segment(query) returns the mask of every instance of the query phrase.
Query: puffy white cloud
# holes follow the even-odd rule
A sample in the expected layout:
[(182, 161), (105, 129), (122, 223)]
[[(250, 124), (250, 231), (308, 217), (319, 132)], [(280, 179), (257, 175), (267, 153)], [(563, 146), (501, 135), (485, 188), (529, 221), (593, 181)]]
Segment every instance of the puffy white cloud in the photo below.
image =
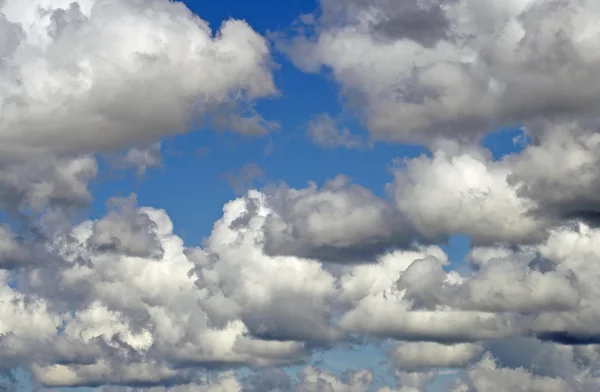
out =
[[(249, 365), (260, 368), (293, 364), (306, 359), (311, 347), (325, 347), (351, 339), (350, 333), (403, 340), (390, 354), (400, 370), (419, 373), (448, 367), (467, 368), (487, 348), (504, 361), (511, 356), (499, 350), (495, 340), (515, 353), (507, 338), (533, 335), (555, 341), (589, 343), (597, 334), (594, 307), (598, 299), (589, 261), (599, 257), (593, 245), (596, 231), (583, 224), (578, 232), (567, 228), (553, 231), (543, 246), (527, 245), (520, 249), (484, 248), (473, 250), (471, 257), (479, 266), (470, 276), (448, 271), (449, 259), (437, 245), (391, 252), (371, 258), (370, 263), (343, 265), (337, 272), (315, 259), (268, 254), (263, 247), (273, 213), (271, 195), (251, 190), (244, 196), (228, 203), (202, 248), (186, 248), (181, 238), (173, 234), (173, 224), (165, 211), (135, 205), (135, 197), (111, 202), (114, 207), (106, 217), (84, 222), (67, 233), (56, 236), (45, 250), (57, 260), (19, 273), (17, 289), (7, 285), (11, 275), (6, 271), (3, 289), (11, 307), (3, 306), (5, 331), (0, 341), (2, 360), (10, 367), (17, 363), (27, 363), (36, 379), (45, 385), (68, 386), (113, 383), (128, 385), (182, 384), (194, 388), (219, 388), (197, 380), (198, 370)], [(301, 380), (299, 386), (317, 391), (320, 385), (331, 385), (332, 391), (359, 391), (370, 386), (368, 372), (344, 382), (317, 370)], [(568, 357), (569, 372), (551, 375), (554, 381), (532, 381), (534, 385), (555, 382), (571, 383), (584, 370)], [(421, 390), (406, 373), (401, 379), (401, 390)], [(481, 371), (476, 376), (482, 386), (499, 372)], [(223, 376), (228, 388), (240, 388), (238, 383)], [(583, 350), (579, 357), (594, 359), (594, 351)], [(547, 265), (538, 264), (539, 256), (549, 261)], [(558, 361), (548, 362), (552, 368), (560, 368)], [(588, 376), (585, 381), (594, 385), (595, 378)]]
[(9, 285), (10, 276), (8, 272), (2, 270), (0, 277), (2, 284), (0, 287), (0, 295), (2, 306), (0, 309), (2, 322), (0, 324), (0, 337), (5, 337), (9, 335), (13, 335), (18, 338), (44, 341), (54, 338), (57, 330), (61, 325), (62, 315), (54, 314), (51, 310), (48, 303), (45, 299), (27, 296), (12, 288)]
[(536, 205), (529, 200), (519, 197), (517, 189), (509, 184), (508, 179), (513, 169), (506, 161), (492, 162), (490, 158), (477, 151), (452, 153), (441, 150), (436, 152), (431, 159), (424, 156), (407, 161), (405, 169), (396, 170), (396, 177), (392, 189), (397, 208), (403, 212), (420, 233), (431, 238), (443, 238), (451, 234), (460, 233), (469, 235), (474, 243), (515, 242), (541, 240), (545, 234), (543, 222), (528, 213)]
[(553, 312), (540, 314), (535, 321), (535, 327), (543, 337), (563, 342), (567, 344), (577, 344), (598, 343), (600, 334), (597, 322), (600, 318), (597, 306), (600, 300), (600, 291), (594, 282), (598, 277), (598, 263), (599, 259), (596, 241), (599, 235), (598, 229), (593, 229), (583, 223), (575, 227), (564, 227), (553, 232), (546, 243), (540, 247), (540, 254), (554, 262), (556, 270), (570, 273), (576, 278), (581, 295), (581, 302), (579, 307), (567, 312)]
[[(289, 257), (268, 257), (256, 243), (266, 215), (262, 211), (243, 229), (232, 229), (232, 222), (244, 214), (245, 202), (241, 198), (226, 206), (224, 218), (217, 223), (204, 249), (187, 249), (180, 238), (174, 235), (172, 222), (163, 210), (135, 207), (135, 198), (112, 202), (118, 207), (97, 221), (87, 221), (74, 228), (72, 232), (57, 238), (48, 248), (62, 257), (63, 262), (46, 269), (36, 269), (26, 272), (20, 282), (25, 292), (8, 291), (24, 302), (33, 295), (41, 297), (30, 305), (32, 317), (49, 319), (46, 323), (29, 323), (35, 336), (24, 336), (33, 340), (46, 339), (57, 344), (64, 341), (97, 354), (95, 358), (85, 354), (62, 362), (55, 347), (31, 364), (34, 376), (45, 385), (93, 385), (106, 382), (134, 384), (189, 381), (188, 369), (197, 367), (285, 365), (303, 359), (307, 353), (303, 342), (325, 342), (338, 340), (343, 336), (329, 321), (329, 306), (335, 291), (334, 278), (317, 262)], [(26, 330), (17, 331), (19, 320), (15, 309), (5, 318), (10, 332), (24, 334)], [(43, 335), (34, 331), (48, 324)], [(56, 287), (48, 287), (49, 278), (56, 282)], [(17, 353), (5, 352), (9, 360)], [(54, 315), (51, 309), (64, 310)]]
[(227, 20), (215, 34), (205, 21), (194, 15), (181, 2), (125, 0), (116, 1), (90, 0), (52, 2), (40, 0), (26, 2), (7, 0), (0, 3), (0, 31), (5, 31), (0, 45), (0, 105), (2, 112), (0, 143), (3, 158), (42, 152), (59, 153), (90, 153), (105, 150), (118, 150), (133, 144), (149, 143), (163, 135), (187, 131), (191, 121), (219, 111), (222, 118), (224, 109), (230, 121), (257, 123), (254, 127), (231, 126), (234, 130), (253, 133), (267, 131), (255, 118), (240, 119), (232, 110), (257, 98), (273, 95), (276, 91), (270, 70), (270, 56), (267, 42), (243, 21)]
[[(275, 95), (268, 42), (242, 21), (227, 20), (216, 34), (181, 3), (160, 0), (0, 1), (0, 203), (18, 225), (0, 224), (0, 372), (23, 367), (43, 386), (115, 386), (178, 391), (365, 392), (380, 387), (379, 369), (355, 369), (342, 376), (312, 363), (293, 378), (282, 367), (303, 363), (316, 351), (369, 341), (393, 345), (390, 364), (398, 381), (377, 392), (424, 391), (442, 369), (451, 368), (460, 379), (449, 391), (597, 391), (600, 384), (600, 318), (597, 144), (596, 98), (597, 26), (593, 21), (600, 9), (592, 0), (516, 1), (474, 0), (402, 2), (383, 0), (320, 0), (322, 13), (316, 21), (304, 16), (315, 35), (277, 41), (300, 67), (311, 72), (327, 66), (342, 87), (345, 96), (364, 118), (374, 138), (426, 143), (431, 153), (397, 164), (385, 198), (341, 175), (320, 187), (312, 183), (302, 190), (287, 187), (247, 190), (261, 170), (250, 164), (228, 179), (245, 195), (225, 204), (222, 215), (200, 247), (189, 248), (177, 234), (166, 210), (137, 206), (135, 196), (110, 200), (107, 216), (73, 224), (75, 213), (93, 200), (89, 187), (100, 171), (94, 153), (121, 152), (120, 163), (141, 173), (160, 164), (160, 136), (184, 132), (199, 119), (246, 134), (260, 134), (278, 127), (253, 110), (254, 100)], [(476, 144), (491, 124), (520, 121), (532, 142), (521, 151), (497, 160)], [(309, 136), (324, 147), (363, 145), (326, 114), (309, 123)], [(467, 258), (472, 270), (457, 267), (436, 243), (456, 234), (468, 234), (475, 246)], [(232, 369), (248, 367), (254, 372), (246, 379)]]
[(516, 327), (506, 318), (498, 314), (467, 310), (445, 304), (444, 302), (452, 302), (453, 298), (442, 298), (441, 291), (434, 291), (447, 284), (453, 285), (462, 280), (457, 274), (446, 274), (441, 268), (437, 274), (431, 274), (430, 265), (442, 265), (447, 263), (447, 258), (441, 260), (434, 257), (444, 253), (438, 248), (430, 248), (416, 254), (400, 252), (383, 257), (378, 264), (359, 266), (342, 277), (342, 294), (352, 299), (352, 308), (340, 318), (340, 326), (349, 332), (369, 332), (381, 336), (410, 341), (430, 341), (446, 343), (463, 342), (472, 342), (483, 339), (493, 339), (517, 333)]
[(454, 138), (467, 143), (488, 132), (490, 126), (504, 125), (545, 117), (595, 114), (600, 91), (594, 82), (600, 58), (596, 55), (599, 30), (596, 20), (600, 9), (594, 0), (535, 1), (531, 0), (510, 1), (432, 0), (406, 3), (386, 0), (321, 0), (319, 18), (304, 18), (300, 34), (276, 37), (279, 47), (288, 54), (294, 63), (306, 72), (318, 72), (322, 67), (330, 70), (354, 109), (364, 119), (374, 138), (397, 141), (416, 141), (428, 144), (440, 136)]

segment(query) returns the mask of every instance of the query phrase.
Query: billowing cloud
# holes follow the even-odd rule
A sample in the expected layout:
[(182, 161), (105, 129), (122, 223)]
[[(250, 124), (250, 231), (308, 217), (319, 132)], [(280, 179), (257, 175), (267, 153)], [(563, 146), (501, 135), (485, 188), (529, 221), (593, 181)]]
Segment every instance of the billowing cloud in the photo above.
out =
[(0, 131), (0, 146), (3, 158), (40, 153), (88, 153), (125, 148), (133, 144), (154, 142), (159, 136), (187, 131), (191, 122), (218, 111), (221, 118), (225, 109), (230, 122), (244, 123), (251, 121), (256, 126), (231, 126), (235, 131), (256, 133), (268, 131), (255, 119), (240, 118), (234, 113), (236, 106), (242, 109), (254, 99), (276, 94), (270, 70), (270, 56), (267, 42), (242, 20), (226, 20), (216, 33), (201, 19), (190, 12), (182, 3), (163, 0), (144, 1), (126, 0), (111, 2), (99, 0), (22, 2), (9, 0), (0, 3), (0, 31), (4, 31), (0, 47), (0, 105), (2, 112)]
[[(323, 184), (296, 188), (285, 185), (252, 190), (263, 172), (253, 163), (225, 176), (239, 196), (223, 205), (223, 213), (199, 246), (185, 244), (166, 210), (138, 205), (136, 195), (108, 199), (106, 215), (87, 219), (79, 214), (93, 202), (92, 183), (101, 180), (102, 156), (117, 157), (115, 163), (140, 175), (161, 164), (161, 138), (208, 124), (251, 136), (280, 128), (276, 120), (263, 119), (255, 108), (255, 101), (278, 94), (273, 81), (269, 43), (244, 21), (227, 20), (215, 31), (181, 3), (164, 0), (0, 1), (0, 376), (22, 368), (42, 387), (107, 387), (114, 391), (283, 392), (422, 392), (448, 374), (454, 379), (439, 388), (448, 392), (527, 391), (590, 392), (600, 390), (600, 243), (597, 102), (598, 5), (591, 0), (427, 0), (408, 2), (385, 0), (321, 0), (319, 15), (304, 15), (296, 36), (274, 35), (276, 45), (307, 73), (329, 68), (348, 105), (365, 121), (371, 139), (423, 143), (430, 149), (419, 157), (394, 161), (384, 197), (341, 174)], [(309, 120), (308, 135), (322, 147), (356, 149), (366, 144), (324, 113)], [(498, 157), (479, 144), (482, 136), (504, 124), (520, 124), (529, 141), (521, 150)], [(371, 368), (328, 365), (327, 350), (355, 349), (367, 341), (382, 352)], [(470, 237), (472, 247), (464, 261), (444, 249), (443, 243), (458, 233)]]
[[(519, 249), (477, 248), (470, 257), (478, 267), (470, 276), (447, 270), (449, 259), (438, 246), (419, 247), (412, 250), (398, 250), (371, 257), (369, 263), (344, 265), (337, 273), (311, 257), (270, 255), (263, 246), (274, 211), (268, 194), (254, 191), (225, 205), (224, 213), (201, 248), (188, 248), (174, 232), (173, 224), (165, 211), (135, 205), (135, 197), (111, 201), (112, 208), (105, 217), (81, 223), (67, 233), (57, 234), (46, 247), (54, 262), (25, 270), (16, 277), (4, 273), (4, 314), (0, 342), (3, 364), (26, 364), (37, 381), (48, 386), (67, 386), (113, 384), (139, 386), (170, 384), (208, 389), (210, 383), (198, 383), (198, 373), (245, 366), (262, 369), (304, 362), (313, 348), (325, 348), (368, 335), (403, 341), (389, 353), (399, 371), (423, 373), (442, 368), (463, 368), (473, 385), (497, 374), (476, 362), (484, 351), (498, 352), (503, 361), (510, 357), (493, 343), (524, 337), (573, 344), (564, 337), (572, 336), (589, 345), (598, 334), (595, 309), (599, 299), (589, 264), (584, 261), (599, 257), (591, 245), (598, 231), (583, 225), (577, 232), (567, 228), (555, 230), (542, 246), (524, 245)], [(367, 390), (373, 383), (367, 371), (340, 382), (331, 374), (307, 370), (296, 390), (311, 391), (329, 383), (337, 391)], [(565, 375), (543, 376), (523, 372), (523, 377), (534, 377), (533, 385), (555, 382), (561, 385), (570, 382)], [(19, 251), (7, 231), (6, 254)], [(243, 387), (226, 377), (217, 381), (238, 389)], [(404, 390), (422, 390), (402, 381)], [(545, 266), (535, 262), (540, 256), (550, 260)], [(573, 366), (573, 372), (581, 372), (581, 365)], [(8, 283), (17, 278), (17, 286)]]
[(418, 231), (431, 238), (443, 238), (453, 233), (469, 234), (474, 243), (535, 241), (544, 238), (544, 224), (534, 216), (530, 216), (529, 212), (535, 205), (532, 201), (519, 197), (516, 188), (510, 185), (508, 180), (512, 167), (506, 162), (493, 162), (480, 152), (448, 152), (438, 149), (432, 158), (423, 156), (407, 162), (405, 170), (397, 170), (392, 190), (397, 208), (405, 214)]
[(269, 198), (269, 203), (274, 212), (268, 217), (265, 230), (264, 243), (265, 250), (270, 254), (288, 254), (317, 259), (339, 261), (367, 261), (375, 254), (395, 245), (408, 245), (412, 242), (411, 229), (388, 203), (374, 195), (370, 190), (350, 182), (348, 178), (340, 176), (328, 182), (319, 190), (315, 184), (310, 184), (308, 188), (296, 190), (284, 186), (276, 190)]
[(595, 82), (600, 58), (596, 55), (599, 30), (596, 21), (600, 9), (594, 0), (524, 1), (503, 1), (439, 0), (408, 2), (381, 0), (320, 0), (320, 12), (317, 17), (305, 18), (300, 33), (285, 37), (281, 34), (275, 37), (279, 47), (304, 71), (317, 72), (323, 68), (330, 70), (350, 104), (364, 121), (375, 139), (418, 142), (429, 144), (440, 136), (469, 142), (490, 131), (490, 127), (525, 122), (541, 118), (555, 118), (595, 114), (600, 90)]

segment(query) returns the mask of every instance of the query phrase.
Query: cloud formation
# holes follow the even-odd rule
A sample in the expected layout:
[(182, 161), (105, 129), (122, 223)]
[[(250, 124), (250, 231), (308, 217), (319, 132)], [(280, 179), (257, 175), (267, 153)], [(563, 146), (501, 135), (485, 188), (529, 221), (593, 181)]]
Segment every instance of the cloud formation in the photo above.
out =
[[(600, 389), (600, 248), (597, 102), (600, 94), (596, 81), (599, 4), (590, 0), (427, 0), (408, 2), (385, 0), (321, 0), (319, 15), (303, 16), (296, 32), (274, 33), (275, 45), (305, 72), (331, 71), (348, 106), (363, 120), (373, 140), (421, 143), (429, 150), (421, 156), (394, 161), (384, 196), (341, 175), (322, 184), (252, 188), (263, 171), (254, 163), (226, 176), (239, 197), (224, 203), (222, 214), (200, 246), (185, 243), (166, 210), (139, 204), (136, 194), (108, 199), (107, 212), (87, 219), (80, 216), (93, 199), (92, 185), (101, 179), (102, 157), (118, 154), (117, 164), (141, 174), (161, 164), (161, 138), (209, 124), (247, 135), (259, 135), (278, 128), (277, 120), (263, 119), (253, 106), (258, 99), (277, 96), (269, 42), (242, 20), (226, 20), (216, 32), (179, 2), (130, 0), (28, 1), (0, 0), (0, 375), (22, 369), (42, 387), (101, 387), (109, 390), (235, 392), (420, 392), (452, 373), (445, 392), (539, 391), (592, 392)], [(388, 356), (371, 368), (348, 368), (344, 375), (314, 359), (331, 350), (354, 349), (369, 342)], [(323, 147), (357, 149), (365, 143), (340, 127), (329, 114), (320, 114), (309, 123), (308, 136)], [(519, 124), (530, 141), (522, 150), (496, 157), (479, 143), (484, 135), (506, 124)], [(469, 236), (472, 247), (463, 262), (445, 251), (446, 240), (458, 234)], [(379, 379), (383, 368), (396, 380)]]
[(231, 126), (235, 131), (255, 133), (267, 131), (255, 117), (241, 119), (235, 112), (236, 107), (242, 109), (254, 99), (276, 94), (270, 68), (271, 59), (267, 42), (242, 20), (226, 20), (216, 33), (201, 19), (190, 12), (183, 4), (160, 0), (147, 1), (128, 0), (118, 1), (90, 0), (49, 2), (41, 0), (27, 3), (11, 0), (0, 3), (0, 31), (4, 31), (0, 49), (0, 61), (2, 121), (0, 127), (0, 150), (3, 157), (15, 159), (25, 154), (56, 153), (65, 154), (120, 150), (134, 143), (150, 143), (164, 135), (185, 132), (195, 122), (214, 112), (234, 123), (254, 122), (254, 127)]
[(531, 0), (509, 1), (433, 0), (406, 2), (383, 0), (320, 0), (320, 13), (315, 17), (303, 19), (299, 34), (279, 35), (275, 41), (299, 68), (308, 72), (317, 72), (324, 68), (330, 71), (351, 105), (377, 140), (420, 142), (429, 145), (437, 138), (451, 138), (466, 142), (476, 140), (489, 131), (489, 125), (499, 126), (545, 119), (569, 118), (573, 116), (595, 116), (600, 91), (594, 82), (599, 59), (596, 55), (598, 30), (596, 18), (600, 10), (593, 0), (577, 0), (541, 1)]
[[(440, 368), (455, 368), (466, 376), (468, 385), (486, 385), (507, 372), (539, 389), (551, 384), (570, 391), (567, 378), (537, 375), (534, 368), (516, 370), (494, 366), (493, 354), (506, 355), (495, 341), (537, 337), (552, 346), (581, 350), (565, 338), (579, 339), (583, 349), (594, 350), (594, 337), (599, 336), (595, 309), (600, 297), (588, 262), (598, 231), (582, 224), (578, 233), (568, 228), (553, 231), (548, 241), (538, 246), (524, 245), (520, 249), (478, 248), (470, 256), (478, 269), (469, 276), (444, 269), (449, 259), (437, 245), (408, 251), (394, 251), (370, 260), (368, 264), (352, 264), (335, 273), (317, 260), (292, 256), (270, 256), (262, 247), (271, 214), (268, 195), (252, 190), (247, 196), (228, 203), (202, 248), (189, 248), (173, 232), (173, 223), (164, 211), (135, 205), (135, 198), (112, 201), (115, 208), (97, 221), (85, 221), (47, 244), (47, 251), (58, 259), (53, 264), (24, 270), (19, 277), (19, 289), (4, 286), (3, 329), (0, 341), (2, 363), (13, 364), (26, 360), (35, 378), (46, 386), (191, 384), (198, 382), (199, 370), (212, 371), (245, 365), (260, 369), (303, 362), (314, 348), (353, 341), (353, 334), (367, 334), (404, 341), (390, 351), (392, 362), (400, 372), (425, 374)], [(347, 381), (339, 381), (332, 375), (308, 367), (296, 390), (318, 391), (322, 384), (341, 391), (367, 390), (373, 381), (368, 370), (358, 372)], [(244, 387), (223, 375), (215, 381), (237, 390)], [(543, 270), (534, 261), (541, 256), (553, 261)], [(19, 250), (8, 238), (6, 252)], [(583, 372), (580, 362), (574, 362), (572, 372)], [(2, 277), (7, 284), (11, 277), (6, 271)], [(256, 202), (249, 208), (247, 197)]]

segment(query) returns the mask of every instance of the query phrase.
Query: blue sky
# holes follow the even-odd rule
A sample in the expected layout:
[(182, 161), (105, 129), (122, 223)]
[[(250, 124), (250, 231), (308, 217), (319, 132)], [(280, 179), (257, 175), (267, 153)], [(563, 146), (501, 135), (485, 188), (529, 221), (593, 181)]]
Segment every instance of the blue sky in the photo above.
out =
[[(348, 175), (357, 183), (369, 188), (378, 195), (384, 196), (384, 185), (393, 178), (387, 169), (395, 158), (414, 157), (426, 152), (422, 147), (410, 145), (379, 143), (372, 149), (366, 148), (361, 150), (325, 149), (313, 143), (306, 135), (307, 125), (313, 116), (323, 113), (339, 114), (343, 112), (339, 96), (339, 88), (325, 72), (317, 75), (303, 73), (291, 64), (283, 54), (274, 51), (274, 58), (280, 67), (274, 75), (282, 97), (258, 101), (255, 109), (269, 120), (275, 120), (281, 124), (280, 130), (265, 137), (248, 137), (206, 129), (174, 137), (163, 142), (163, 168), (150, 170), (141, 183), (135, 176), (121, 173), (107, 174), (94, 190), (95, 199), (94, 212), (101, 214), (107, 197), (118, 194), (124, 195), (135, 192), (141, 205), (150, 205), (167, 209), (179, 230), (186, 233), (186, 241), (196, 243), (210, 231), (212, 223), (220, 216), (223, 202), (234, 197), (235, 193), (223, 178), (225, 174), (239, 169), (246, 164), (257, 164), (264, 172), (270, 183), (284, 182), (293, 187), (304, 187), (310, 180), (319, 184), (340, 174)], [(313, 12), (317, 5), (315, 1), (301, 0), (278, 1), (264, 0), (249, 2), (237, 0), (225, 0), (220, 2), (198, 1), (184, 1), (187, 6), (216, 28), (228, 17), (244, 19), (260, 33), (288, 26), (299, 14)], [(344, 116), (341, 125), (358, 134), (367, 133), (351, 116)], [(173, 197), (173, 190), (177, 191), (178, 197)]]

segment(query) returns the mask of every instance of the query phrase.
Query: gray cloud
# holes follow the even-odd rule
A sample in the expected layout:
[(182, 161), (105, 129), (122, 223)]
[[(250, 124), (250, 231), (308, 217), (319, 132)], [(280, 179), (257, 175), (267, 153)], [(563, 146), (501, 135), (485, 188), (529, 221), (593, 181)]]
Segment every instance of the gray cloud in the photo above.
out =
[(266, 176), (262, 169), (256, 164), (252, 163), (248, 163), (237, 169), (224, 174), (223, 177), (236, 194), (242, 194), (255, 186), (255, 184), (265, 180)]
[(371, 132), (373, 139), (431, 144), (440, 137), (454, 139), (466, 144), (476, 141), (495, 127), (545, 118), (555, 119), (581, 115), (594, 116), (600, 92), (595, 83), (597, 58), (593, 55), (598, 33), (593, 21), (598, 10), (593, 1), (503, 2), (490, 0), (482, 3), (465, 0), (442, 1), (322, 0), (320, 17), (301, 33), (286, 37), (281, 33), (275, 37), (275, 42), (302, 70), (316, 73), (322, 68), (330, 70), (345, 96), (356, 105), (350, 105)]
[(109, 200), (108, 205), (112, 210), (107, 216), (95, 222), (93, 226), (93, 234), (88, 238), (87, 243), (91, 248), (104, 252), (116, 252), (127, 256), (148, 257), (160, 257), (164, 251), (161, 246), (156, 230), (157, 230), (156, 223), (150, 219), (150, 217), (142, 212), (136, 210), (136, 195), (131, 195), (125, 199), (113, 199)]
[(364, 147), (366, 143), (361, 137), (351, 134), (347, 128), (340, 130), (332, 117), (327, 114), (320, 114), (309, 122), (307, 134), (313, 142), (322, 147), (327, 148), (331, 148), (342, 147), (348, 149), (360, 149)]
[(326, 183), (322, 189), (318, 189), (314, 183), (305, 189), (295, 190), (281, 187), (268, 197), (269, 204), (275, 213), (267, 218), (265, 230), (264, 246), (267, 254), (285, 254), (331, 261), (346, 262), (368, 261), (375, 255), (395, 246), (409, 246), (412, 242), (411, 227), (386, 201), (379, 198), (366, 188), (350, 183), (348, 178), (341, 176)]

